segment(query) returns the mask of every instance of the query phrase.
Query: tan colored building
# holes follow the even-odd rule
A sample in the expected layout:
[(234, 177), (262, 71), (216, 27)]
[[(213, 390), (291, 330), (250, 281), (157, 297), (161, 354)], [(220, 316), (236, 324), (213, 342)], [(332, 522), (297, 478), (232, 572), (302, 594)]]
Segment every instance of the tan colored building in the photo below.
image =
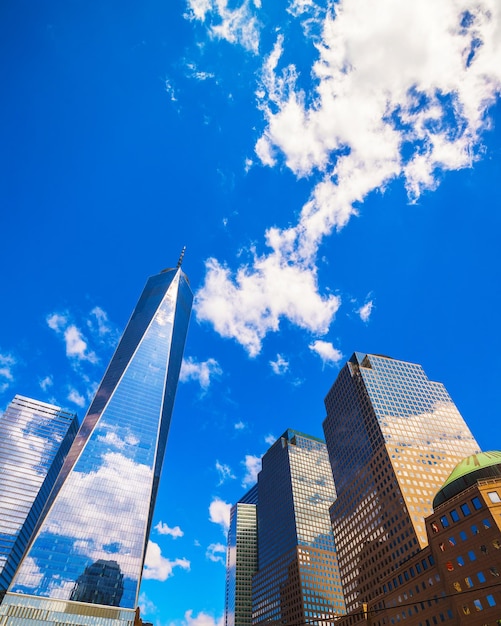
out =
[(440, 624), (463, 626), (493, 626), (501, 624), (501, 451), (473, 454), (458, 464), (433, 500), (434, 513), (425, 519), (428, 545), (380, 581), (381, 595), (338, 622), (338, 626), (351, 626), (358, 623), (373, 626), (388, 626), (400, 624), (407, 626), (432, 626)]
[(428, 544), (425, 518), (431, 514), (433, 497), (457, 464), (467, 456), (481, 451), (476, 441), (443, 384), (430, 380), (420, 365), (397, 360), (386, 356), (355, 352), (343, 368), (325, 399), (326, 413), (324, 432), (336, 489), (337, 497), (330, 510), (347, 612), (358, 612), (382, 593), (379, 582), (421, 551)]

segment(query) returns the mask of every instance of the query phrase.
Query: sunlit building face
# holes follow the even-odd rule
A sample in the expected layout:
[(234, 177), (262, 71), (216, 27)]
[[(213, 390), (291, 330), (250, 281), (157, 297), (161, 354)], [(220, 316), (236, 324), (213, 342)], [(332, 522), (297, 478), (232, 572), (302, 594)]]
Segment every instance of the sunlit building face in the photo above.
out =
[(225, 618), (225, 626), (252, 626), (252, 578), (257, 570), (258, 550), (257, 517), (257, 484), (231, 509), (228, 537), (226, 569)]
[[(149, 279), (71, 449), (58, 481), (59, 489), (30, 548), (21, 565), (6, 596), (7, 610), (14, 617), (17, 605), (24, 606), (23, 597), (33, 597), (30, 606), (41, 607), (40, 598), (44, 598), (128, 609), (132, 612), (117, 613), (117, 619), (131, 620), (136, 606), (145, 553), (183, 352), (192, 301), (192, 294), (184, 274), (178, 269), (165, 271)], [(49, 611), (67, 611), (66, 603), (60, 607), (51, 603)], [(52, 613), (47, 621), (62, 619)], [(100, 613), (90, 610), (91, 616), (104, 617)]]
[(426, 545), (427, 539), (424, 518), (432, 513), (432, 499), (456, 465), (464, 458), (479, 451), (478, 445), (443, 385), (428, 379), (421, 366), (378, 355), (355, 353), (341, 371), (325, 400), (327, 416), (324, 422), (324, 430), (338, 498), (330, 509), (347, 609), (354, 610), (375, 597), (380, 591), (377, 582)]
[(76, 415), (53, 405), (17, 395), (0, 417), (0, 601), (9, 585), (40, 516), (41, 512), (78, 429), (78, 421)]

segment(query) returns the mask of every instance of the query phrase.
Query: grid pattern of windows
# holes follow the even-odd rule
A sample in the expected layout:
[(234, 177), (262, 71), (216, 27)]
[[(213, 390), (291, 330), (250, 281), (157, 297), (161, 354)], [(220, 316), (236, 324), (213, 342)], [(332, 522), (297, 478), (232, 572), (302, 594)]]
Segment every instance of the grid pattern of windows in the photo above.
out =
[(231, 508), (227, 548), (225, 619), (225, 626), (249, 626), (252, 622), (252, 578), (257, 569), (257, 515), (256, 504), (239, 502)]
[(0, 418), (0, 600), (8, 587), (41, 513), (43, 507), (78, 428), (78, 421), (75, 414), (63, 410), (55, 406), (17, 395)]
[(383, 356), (355, 353), (341, 371), (325, 400), (327, 416), (324, 422), (324, 430), (338, 498), (331, 507), (331, 517), (335, 536), (340, 569), (348, 610), (354, 610), (380, 593), (378, 581), (427, 544), (424, 518), (432, 512), (432, 499), (454, 467), (465, 457), (478, 451), (478, 446), (443, 385), (429, 380), (420, 365), (399, 361)]
[[(2, 607), (24, 606), (24, 598), (31, 595), (72, 601), (85, 598), (85, 602), (131, 609), (136, 608), (143, 564), (185, 341), (193, 294), (181, 269), (165, 271), (149, 279), (66, 459), (57, 482), (61, 484), (56, 495), (52, 492), (48, 511), (6, 594)], [(73, 615), (74, 624), (84, 624)], [(4, 624), (18, 623), (13, 618)], [(106, 585), (100, 578), (108, 577)]]
[(291, 624), (304, 622), (322, 624), (331, 623), (334, 618), (346, 612), (338, 569), (334, 540), (329, 515), (329, 507), (336, 496), (325, 443), (320, 440), (289, 429), (270, 449), (263, 458), (261, 471), (258, 478), (259, 503), (258, 508), (259, 569), (253, 579), (253, 624), (275, 621)]

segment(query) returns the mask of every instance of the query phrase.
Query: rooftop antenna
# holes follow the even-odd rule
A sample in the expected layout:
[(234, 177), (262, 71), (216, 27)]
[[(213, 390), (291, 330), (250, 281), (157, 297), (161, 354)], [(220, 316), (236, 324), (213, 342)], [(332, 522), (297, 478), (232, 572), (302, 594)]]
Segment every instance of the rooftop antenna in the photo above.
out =
[(185, 252), (186, 248), (186, 246), (185, 245), (182, 249), (177, 265), (177, 269), (179, 269), (181, 267)]

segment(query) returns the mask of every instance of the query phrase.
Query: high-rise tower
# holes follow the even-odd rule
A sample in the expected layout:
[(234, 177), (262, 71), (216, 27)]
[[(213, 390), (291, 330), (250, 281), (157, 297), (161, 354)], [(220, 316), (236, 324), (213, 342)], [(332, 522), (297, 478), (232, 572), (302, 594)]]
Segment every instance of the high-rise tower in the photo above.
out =
[(338, 498), (331, 507), (331, 515), (347, 609), (353, 611), (379, 594), (378, 582), (428, 543), (424, 518), (432, 513), (432, 498), (456, 465), (464, 458), (479, 451), (478, 445), (443, 385), (429, 380), (421, 366), (378, 355), (355, 353), (342, 369), (325, 399), (327, 416), (324, 422), (324, 430)]
[(345, 609), (339, 576), (333, 535), (329, 515), (329, 507), (335, 497), (335, 492), (325, 443), (319, 439), (288, 429), (273, 445), (262, 458), (262, 469), (258, 477), (258, 571), (252, 581), (252, 624), (277, 623), (294, 625), (307, 623), (330, 625), (334, 618), (344, 613)]
[(46, 500), (78, 429), (78, 422), (76, 414), (65, 411), (56, 406), (28, 398), (17, 394), (0, 418), (0, 602), (8, 587), (34, 529)]
[[(80, 625), (104, 624), (129, 626), (133, 623), (146, 548), (173, 406), (192, 303), (192, 294), (186, 277), (179, 267), (164, 271), (148, 280), (63, 466), (41, 522), (0, 609), (0, 625), (18, 623), (20, 617), (26, 626), (41, 621)], [(99, 573), (109, 579), (107, 585), (97, 581)]]
[(228, 534), (226, 568), (225, 622), (225, 626), (252, 626), (252, 579), (257, 570), (258, 556), (257, 515), (258, 492), (256, 484), (231, 509)]

